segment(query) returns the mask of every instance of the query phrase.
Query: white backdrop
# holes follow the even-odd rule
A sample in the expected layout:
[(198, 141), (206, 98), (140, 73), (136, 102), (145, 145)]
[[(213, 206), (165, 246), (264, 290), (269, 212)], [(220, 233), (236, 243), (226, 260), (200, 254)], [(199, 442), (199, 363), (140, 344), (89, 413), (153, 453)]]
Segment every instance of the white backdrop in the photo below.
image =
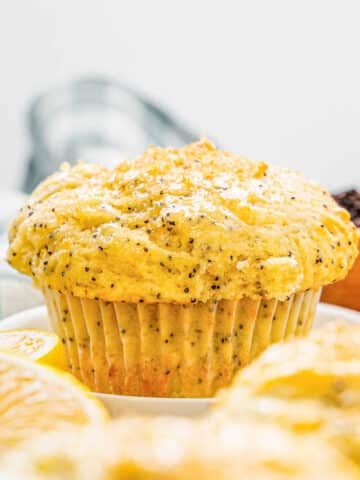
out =
[(0, 189), (18, 184), (28, 149), (24, 119), (24, 113), (32, 96), (83, 74), (107, 74), (134, 86), (180, 115), (182, 119), (202, 132), (215, 137), (227, 148), (252, 157), (294, 167), (335, 189), (360, 182), (360, 2), (356, 0), (273, 0), (223, 1), (199, 0), (61, 0), (0, 0), (0, 48), (1, 74), (0, 87)]

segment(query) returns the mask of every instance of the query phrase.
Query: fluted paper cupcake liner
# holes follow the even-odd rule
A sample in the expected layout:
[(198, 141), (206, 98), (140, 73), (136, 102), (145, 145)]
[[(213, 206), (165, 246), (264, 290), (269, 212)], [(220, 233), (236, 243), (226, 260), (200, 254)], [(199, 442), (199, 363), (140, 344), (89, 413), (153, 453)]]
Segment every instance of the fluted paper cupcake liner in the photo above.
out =
[(246, 299), (181, 305), (160, 303), (156, 304), (112, 302), (80, 298), (67, 294), (62, 294), (45, 288), (43, 292), (54, 329), (61, 337), (66, 350), (70, 370), (94, 391), (130, 395), (178, 397), (210, 397), (220, 388), (228, 385), (236, 372), (264, 350), (269, 344), (293, 337), (306, 335), (311, 328), (321, 290), (310, 290), (295, 294), (284, 301)]

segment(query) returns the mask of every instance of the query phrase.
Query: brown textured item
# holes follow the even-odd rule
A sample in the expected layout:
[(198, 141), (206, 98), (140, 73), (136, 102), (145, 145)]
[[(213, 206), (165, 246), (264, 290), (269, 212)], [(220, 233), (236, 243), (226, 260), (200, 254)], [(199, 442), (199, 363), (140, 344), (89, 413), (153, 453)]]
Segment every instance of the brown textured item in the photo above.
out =
[(321, 290), (311, 290), (293, 295), (284, 301), (243, 299), (236, 301), (225, 300), (189, 305), (133, 303), (85, 299), (44, 289), (44, 294), (53, 326), (61, 338), (66, 350), (70, 371), (96, 392), (163, 397), (210, 397), (219, 389), (229, 385), (237, 371), (258, 356), (269, 344), (294, 337), (305, 336), (310, 332)]
[[(353, 267), (345, 279), (334, 284), (326, 286), (323, 291), (322, 300), (324, 302), (342, 306), (360, 311), (360, 257), (358, 257)], [(358, 228), (360, 234), (360, 192), (353, 189), (352, 190), (346, 191), (334, 196), (339, 205), (348, 210), (354, 223)]]

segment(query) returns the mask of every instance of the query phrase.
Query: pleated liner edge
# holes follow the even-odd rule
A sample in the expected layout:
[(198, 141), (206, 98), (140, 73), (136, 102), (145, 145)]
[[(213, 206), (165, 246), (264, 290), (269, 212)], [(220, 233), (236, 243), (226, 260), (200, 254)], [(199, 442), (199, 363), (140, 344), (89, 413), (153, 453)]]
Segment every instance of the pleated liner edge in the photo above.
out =
[(67, 355), (70, 371), (92, 390), (97, 392), (160, 397), (211, 397), (218, 389), (229, 385), (235, 373), (263, 351), (269, 344), (293, 337), (304, 336), (311, 329), (321, 290), (310, 290), (293, 295), (285, 301), (244, 299), (236, 301), (225, 300), (217, 302), (178, 305), (161, 303), (157, 304), (110, 302), (75, 297), (69, 294), (62, 294), (44, 287), (43, 291), (53, 328), (61, 338)]

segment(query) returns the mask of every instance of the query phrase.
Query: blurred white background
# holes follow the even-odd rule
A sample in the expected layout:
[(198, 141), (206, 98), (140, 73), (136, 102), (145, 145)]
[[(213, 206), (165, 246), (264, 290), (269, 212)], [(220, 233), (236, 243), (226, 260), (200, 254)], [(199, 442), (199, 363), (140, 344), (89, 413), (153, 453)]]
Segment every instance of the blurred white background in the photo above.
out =
[(0, 189), (19, 186), (29, 148), (24, 117), (29, 102), (33, 96), (84, 74), (102, 74), (121, 80), (135, 87), (179, 115), (184, 122), (213, 137), (224, 147), (255, 158), (299, 169), (333, 189), (360, 183), (360, 2), (347, 0), (329, 1), (324, 0), (280, 1), (142, 0), (63, 0), (58, 2), (46, 0), (0, 0), (0, 52), (1, 64), (0, 117)]

